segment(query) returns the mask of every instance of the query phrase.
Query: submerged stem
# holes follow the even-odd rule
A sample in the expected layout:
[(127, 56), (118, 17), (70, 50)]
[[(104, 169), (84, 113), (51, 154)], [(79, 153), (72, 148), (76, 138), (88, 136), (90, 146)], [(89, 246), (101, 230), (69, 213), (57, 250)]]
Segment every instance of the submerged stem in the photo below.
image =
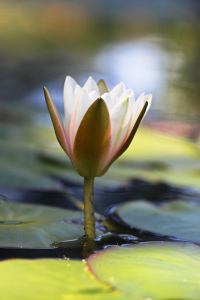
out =
[(94, 178), (84, 178), (84, 218), (85, 234), (88, 241), (94, 241), (95, 237), (96, 237), (95, 232), (95, 227), (94, 208)]

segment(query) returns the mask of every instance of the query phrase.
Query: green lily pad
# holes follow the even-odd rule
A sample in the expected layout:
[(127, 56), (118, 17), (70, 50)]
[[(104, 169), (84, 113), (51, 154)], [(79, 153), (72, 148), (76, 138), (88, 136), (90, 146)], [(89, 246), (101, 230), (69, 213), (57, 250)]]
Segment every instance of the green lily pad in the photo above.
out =
[(124, 156), (126, 159), (135, 157), (147, 160), (158, 160), (167, 161), (172, 160), (175, 158), (179, 159), (188, 157), (192, 158), (196, 158), (200, 155), (198, 147), (193, 143), (185, 139), (181, 138), (175, 138), (172, 136), (165, 134), (161, 134), (154, 131), (150, 129), (144, 127), (139, 130), (134, 139), (131, 145), (125, 153)]
[(184, 243), (164, 243), (154, 242), (122, 247), (118, 246), (108, 248), (90, 257), (87, 262), (90, 269), (98, 279), (104, 282), (112, 284), (114, 288), (121, 291), (134, 298), (137, 295), (146, 299), (162, 300), (166, 299), (171, 300), (177, 299), (186, 300), (200, 300), (200, 247), (196, 245)]
[[(0, 263), (0, 271), (3, 275), (0, 282), (0, 298), (6, 300), (21, 299), (39, 300), (96, 299), (103, 299), (108, 300), (117, 299), (148, 300), (146, 299), (162, 300), (166, 299), (199, 300), (200, 294), (199, 273), (200, 275), (200, 249), (197, 245), (182, 243), (144, 243), (138, 245), (122, 247), (117, 246), (109, 248), (91, 256), (86, 262), (82, 261), (42, 259), (38, 260), (8, 260)], [(12, 281), (12, 288), (9, 287)]]
[(120, 206), (115, 210), (115, 214), (124, 222), (129, 226), (132, 227), (150, 231), (160, 234), (171, 236), (182, 239), (187, 240), (198, 243), (200, 243), (200, 205), (197, 203), (189, 202), (181, 200), (182, 201), (173, 201), (167, 204), (157, 206), (149, 202), (145, 201), (135, 201), (126, 203)]
[(30, 300), (64, 300), (73, 299), (77, 300), (88, 299), (106, 299), (110, 300), (119, 299), (127, 299), (120, 295), (121, 293), (113, 290), (111, 285), (98, 281), (92, 275), (89, 271), (85, 263), (81, 261), (74, 261), (45, 259), (43, 260), (11, 260), (0, 263), (0, 271), (3, 275), (0, 281), (0, 298), (4, 300), (11, 300), (16, 299), (25, 300), (29, 299)]
[[(1, 143), (0, 148), (1, 155), (0, 160), (0, 168), (2, 172), (0, 183), (5, 186), (11, 186), (25, 188), (48, 190), (62, 190), (63, 186), (53, 178), (53, 175), (74, 180), (79, 183), (83, 182), (81, 177), (77, 174), (68, 158), (58, 143), (48, 114), (46, 109), (43, 111), (32, 109), (30, 119), (30, 107), (19, 107), (13, 111), (8, 104), (8, 107), (1, 108), (6, 117), (1, 125), (0, 134)], [(192, 187), (199, 189), (200, 154), (199, 149), (196, 144), (185, 139), (172, 137), (169, 135), (159, 134), (154, 131), (141, 126), (132, 143), (125, 153), (114, 163), (106, 174), (96, 180), (96, 186), (103, 187), (108, 186), (112, 184), (117, 185), (127, 181), (127, 179), (135, 177), (144, 179), (153, 182), (162, 180), (174, 184)]]
[[(11, 186), (25, 188), (48, 190), (62, 190), (63, 186), (56, 181), (51, 175), (72, 179), (81, 184), (83, 179), (77, 174), (68, 158), (58, 143), (48, 114), (46, 109), (43, 111), (32, 109), (30, 119), (30, 107), (19, 107), (13, 111), (9, 105), (2, 108), (3, 113), (6, 117), (1, 125), (0, 134), (0, 138), (2, 142), (0, 148), (1, 155), (0, 160), (0, 168), (2, 172), (0, 183), (5, 186)], [(103, 187), (113, 184), (118, 185), (133, 177), (142, 178), (151, 181), (158, 181), (162, 180), (175, 184), (194, 187), (199, 189), (200, 154), (199, 149), (194, 143), (181, 138), (175, 138), (168, 135), (159, 134), (152, 130), (141, 127), (127, 151), (114, 163), (106, 174), (96, 180), (96, 186)], [(164, 169), (159, 167), (164, 165)]]
[(103, 178), (111, 178), (114, 180), (120, 180), (125, 182), (127, 179), (135, 177), (145, 179), (152, 182), (161, 181), (165, 181), (176, 185), (194, 187), (199, 190), (200, 151), (195, 143), (182, 138), (175, 138), (172, 136), (163, 134), (159, 134), (152, 130), (142, 127), (140, 127), (130, 146), (127, 150), (112, 166)]
[(70, 240), (79, 238), (84, 235), (84, 224), (79, 224), (83, 219), (83, 214), (82, 212), (39, 205), (33, 205), (17, 203), (6, 201), (0, 201), (0, 247), (9, 247), (32, 248), (49, 248), (51, 244), (58, 242)]
[(0, 147), (1, 156), (0, 159), (0, 166), (2, 174), (1, 180), (0, 184), (7, 186), (12, 186), (16, 187), (27, 188), (47, 190), (62, 190), (62, 185), (57, 182), (58, 181), (52, 179), (50, 175), (59, 175), (65, 177), (75, 173), (71, 165), (67, 160), (66, 156), (63, 160), (62, 156), (52, 154), (47, 151), (44, 153), (39, 149), (35, 149), (28, 147), (22, 145), (21, 148), (13, 143), (9, 144), (5, 142)]

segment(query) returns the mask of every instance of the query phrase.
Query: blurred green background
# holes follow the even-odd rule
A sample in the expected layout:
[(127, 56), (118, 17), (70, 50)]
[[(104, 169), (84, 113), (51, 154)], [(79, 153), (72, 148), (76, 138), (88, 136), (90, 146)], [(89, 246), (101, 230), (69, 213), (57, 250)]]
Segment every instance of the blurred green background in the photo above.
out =
[[(173, 171), (169, 174), (159, 168), (143, 166), (141, 177), (170, 180), (174, 178), (173, 182), (192, 185), (198, 185), (200, 170), (199, 156), (200, 78), (200, 2), (196, 0), (108, 0), (94, 1), (90, 0), (58, 1), (33, 0), (25, 1), (6, 1), (0, 1), (0, 136), (1, 142), (0, 149), (1, 185), (7, 185), (55, 188), (52, 180), (43, 177), (50, 172), (60, 174), (66, 172), (66, 165), (71, 170), (69, 174), (79, 180), (72, 168), (57, 144), (46, 108), (42, 90), (43, 84), (48, 87), (60, 112), (63, 112), (62, 88), (66, 75), (71, 75), (82, 85), (90, 74), (97, 80), (104, 77), (110, 89), (122, 80), (127, 88), (132, 88), (137, 96), (142, 92), (154, 94), (152, 107), (145, 121), (146, 127), (181, 138), (181, 143), (188, 143), (185, 139), (190, 140), (190, 146), (195, 153), (185, 150), (176, 151), (179, 140), (158, 141), (156, 135), (147, 144), (148, 136), (145, 128), (140, 136), (145, 138), (140, 142), (139, 137), (134, 159), (143, 161), (145, 152), (146, 161), (157, 160), (169, 163), (183, 176), (182, 168), (189, 165), (185, 157), (191, 157), (189, 168), (193, 175), (185, 175), (184, 181)], [(138, 165), (131, 170), (123, 172), (132, 176), (137, 173)], [(124, 158), (132, 159), (132, 148)], [(175, 141), (175, 151), (172, 147)]]

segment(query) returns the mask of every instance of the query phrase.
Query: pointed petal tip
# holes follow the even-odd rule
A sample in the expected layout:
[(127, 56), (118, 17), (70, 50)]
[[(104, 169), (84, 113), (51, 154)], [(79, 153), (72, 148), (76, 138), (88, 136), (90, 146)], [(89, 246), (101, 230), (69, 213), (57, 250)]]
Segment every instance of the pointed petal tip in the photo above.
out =
[(65, 84), (70, 83), (74, 85), (78, 84), (77, 83), (75, 79), (71, 76), (67, 75), (65, 78)]
[(65, 79), (70, 79), (74, 80), (74, 78), (72, 76), (68, 75), (67, 75)]
[(152, 101), (152, 96), (153, 98), (152, 94), (149, 94), (145, 96), (145, 100), (148, 101)]
[(145, 98), (144, 98), (148, 105), (147, 106), (147, 111), (148, 111), (151, 105), (152, 101), (152, 94), (148, 94), (150, 95), (146, 95)]
[(100, 79), (97, 84), (100, 94), (100, 96), (104, 94), (105, 93), (109, 93), (109, 91), (108, 87), (106, 83), (103, 79)]
[(98, 83), (102, 83), (100, 82), (104, 83), (106, 82), (102, 79), (101, 78), (98, 82)]
[(88, 82), (89, 83), (90, 82), (95, 83), (93, 82), (97, 83), (96, 82), (91, 75), (90, 75), (86, 81), (86, 84)]
[(102, 97), (98, 97), (96, 101), (98, 101), (99, 105), (100, 103), (105, 104), (105, 105), (107, 108), (108, 109), (107, 105), (105, 101)]
[(44, 86), (43, 88), (46, 102), (49, 113), (53, 124), (54, 129), (57, 139), (61, 146), (68, 156), (69, 156), (69, 151), (65, 134), (61, 118), (52, 99), (50, 94), (47, 88)]
[(48, 104), (49, 106), (49, 103), (53, 101), (51, 98), (51, 96), (47, 88), (44, 86), (43, 89), (46, 102), (46, 103), (49, 108)]
[(43, 88), (44, 93), (45, 95), (48, 91), (46, 87), (44, 85)]

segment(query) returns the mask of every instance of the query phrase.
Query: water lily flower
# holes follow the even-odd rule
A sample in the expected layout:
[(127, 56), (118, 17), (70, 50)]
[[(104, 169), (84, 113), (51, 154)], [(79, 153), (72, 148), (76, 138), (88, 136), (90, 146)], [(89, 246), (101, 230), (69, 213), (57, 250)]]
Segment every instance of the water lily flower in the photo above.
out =
[(65, 125), (64, 127), (59, 114), (47, 89), (44, 86), (44, 92), (47, 105), (58, 141), (63, 149), (69, 157), (78, 173), (84, 177), (84, 220), (85, 234), (87, 241), (88, 249), (93, 251), (95, 235), (94, 196), (94, 177), (101, 176), (107, 171), (110, 166), (129, 146), (146, 112), (150, 105), (152, 96), (141, 94), (135, 102), (134, 92), (130, 89), (126, 89), (123, 83), (118, 84), (109, 92), (108, 88), (105, 81), (101, 80), (96, 84), (92, 77), (89, 77), (82, 89), (72, 77), (67, 76), (65, 81), (64, 88)]
[(153, 96), (141, 94), (136, 101), (132, 89), (126, 89), (123, 83), (119, 83), (109, 92), (108, 88), (105, 82), (101, 80), (96, 84), (92, 77), (89, 77), (82, 89), (72, 77), (67, 76), (65, 81), (64, 88), (65, 127), (63, 124), (60, 116), (47, 89), (43, 88), (47, 105), (52, 121), (57, 138), (61, 146), (71, 160), (75, 168), (80, 175), (86, 178), (92, 178), (103, 175), (114, 161), (128, 148), (134, 136), (145, 113), (149, 107)]

